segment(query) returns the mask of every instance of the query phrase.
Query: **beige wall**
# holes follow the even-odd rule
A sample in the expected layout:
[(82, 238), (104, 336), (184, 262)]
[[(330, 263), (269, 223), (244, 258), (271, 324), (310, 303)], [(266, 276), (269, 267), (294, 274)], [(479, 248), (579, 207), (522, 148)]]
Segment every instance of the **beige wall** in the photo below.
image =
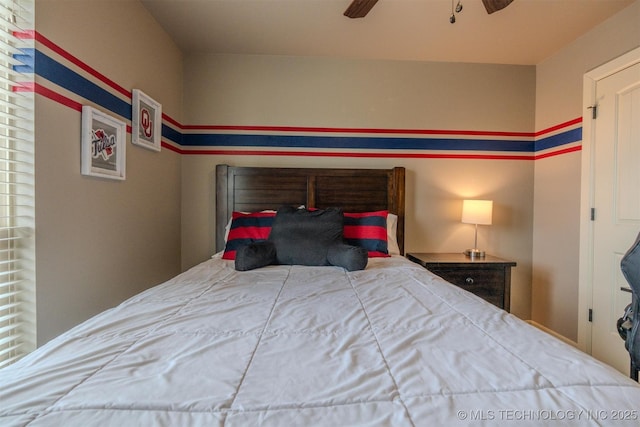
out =
[[(573, 340), (577, 340), (578, 318), (578, 287), (580, 206), (581, 152), (535, 161), (535, 178), (533, 258), (532, 319)], [(536, 131), (556, 124), (582, 116), (583, 75), (588, 71), (640, 45), (640, 0), (636, 2), (540, 64), (536, 68)]]
[[(230, 55), (190, 55), (185, 58), (185, 123), (211, 125), (257, 125), (476, 130), (533, 132), (535, 82), (534, 67), (467, 64), (458, 64)], [(210, 257), (214, 250), (214, 170), (217, 163), (252, 166), (386, 167), (403, 166), (407, 168), (407, 196), (406, 251), (462, 251), (473, 244), (473, 227), (460, 223), (461, 198), (466, 197), (485, 197), (495, 200), (495, 225), (480, 230), (479, 243), (493, 254), (518, 261), (513, 277), (512, 312), (524, 318), (529, 318), (533, 206), (533, 161), (515, 160), (384, 159), (231, 156), (207, 156), (185, 155), (182, 160), (183, 211), (182, 215), (183, 269)]]
[[(473, 234), (471, 227), (458, 223), (462, 197), (486, 197), (495, 200), (494, 225), (480, 229), (480, 245), (493, 254), (518, 261), (513, 278), (512, 311), (520, 317), (534, 319), (572, 339), (576, 339), (580, 152), (535, 161), (424, 159), (380, 159), (179, 155), (165, 149), (159, 154), (128, 145), (126, 182), (114, 182), (80, 176), (80, 113), (38, 95), (36, 99), (36, 187), (38, 322), (40, 344), (84, 319), (209, 257), (214, 252), (214, 164), (289, 166), (374, 167), (406, 166), (407, 170), (407, 251), (459, 251), (470, 246)], [(112, 1), (37, 0), (35, 30), (125, 88), (140, 88), (160, 102), (168, 115), (185, 124), (259, 125), (479, 130), (517, 132), (539, 130), (581, 116), (582, 75), (586, 71), (640, 44), (640, 0), (537, 67), (233, 55), (192, 55), (185, 58), (137, 0), (122, 0), (115, 8)]]
[[(180, 155), (165, 149), (160, 154), (132, 145), (128, 134), (126, 180), (122, 182), (86, 177), (80, 174), (80, 112), (38, 95), (36, 101), (36, 254), (38, 345), (42, 344), (68, 328), (142, 290), (167, 279), (180, 271)], [(116, 8), (111, 1), (55, 1), (41, 0), (36, 2), (36, 31), (123, 87), (141, 89), (161, 103), (165, 112), (180, 121), (182, 112), (182, 57), (178, 49), (138, 1), (120, 1)]]

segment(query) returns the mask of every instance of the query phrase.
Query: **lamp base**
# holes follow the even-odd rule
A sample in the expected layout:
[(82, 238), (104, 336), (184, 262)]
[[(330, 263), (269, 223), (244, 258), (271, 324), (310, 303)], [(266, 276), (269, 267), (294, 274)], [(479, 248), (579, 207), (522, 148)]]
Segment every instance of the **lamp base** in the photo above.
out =
[(485, 251), (475, 248), (473, 249), (468, 249), (464, 251), (464, 254), (472, 258), (484, 258), (486, 254), (485, 255)]

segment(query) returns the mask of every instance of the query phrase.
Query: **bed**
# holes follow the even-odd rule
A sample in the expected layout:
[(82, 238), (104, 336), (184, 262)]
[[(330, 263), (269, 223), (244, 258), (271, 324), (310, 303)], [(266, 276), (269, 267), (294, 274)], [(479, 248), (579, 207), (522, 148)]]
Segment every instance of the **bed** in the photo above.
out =
[[(561, 421), (567, 425), (639, 425), (640, 386), (620, 373), (475, 296), (448, 283), (404, 258), (404, 169), (370, 170), (240, 168), (220, 165), (216, 172), (218, 252), (209, 260), (98, 315), (59, 336), (15, 364), (0, 370), (0, 426), (358, 426), (529, 425)], [(388, 211), (397, 217), (397, 255), (369, 257), (366, 268), (354, 271), (334, 266), (273, 265), (237, 272), (233, 261), (223, 258), (230, 236), (227, 232), (233, 212), (268, 212), (283, 203), (318, 210), (338, 205), (348, 212)]]

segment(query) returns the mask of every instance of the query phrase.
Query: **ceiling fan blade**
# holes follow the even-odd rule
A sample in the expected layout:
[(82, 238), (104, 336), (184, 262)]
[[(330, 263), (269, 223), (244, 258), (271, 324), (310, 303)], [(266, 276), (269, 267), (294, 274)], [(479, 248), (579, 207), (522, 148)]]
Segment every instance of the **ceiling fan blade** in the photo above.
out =
[(486, 9), (488, 14), (491, 14), (504, 8), (508, 6), (514, 0), (482, 0), (483, 3)]
[(344, 16), (351, 18), (361, 18), (367, 15), (367, 13), (371, 10), (378, 0), (353, 0), (352, 2), (344, 13)]

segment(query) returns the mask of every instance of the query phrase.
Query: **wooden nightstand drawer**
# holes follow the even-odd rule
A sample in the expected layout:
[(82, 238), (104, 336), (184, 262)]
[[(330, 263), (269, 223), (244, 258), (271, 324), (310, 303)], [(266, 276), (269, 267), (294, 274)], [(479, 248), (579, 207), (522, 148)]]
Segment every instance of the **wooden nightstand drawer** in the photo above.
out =
[(446, 269), (431, 268), (430, 271), (450, 282), (468, 291), (473, 293), (490, 302), (502, 308), (503, 306), (505, 287), (505, 275), (503, 269), (468, 269), (464, 268), (456, 269)]
[(511, 268), (517, 263), (490, 256), (483, 258), (469, 258), (462, 254), (416, 253), (408, 253), (407, 258), (421, 265), (430, 271), (451, 283), (472, 293), (499, 307), (509, 311), (510, 305), (510, 286)]
[(455, 269), (450, 269), (430, 268), (429, 270), (456, 285), (468, 289), (476, 289), (490, 287), (499, 288), (503, 288), (504, 278), (504, 270), (496, 270), (488, 269), (484, 270), (480, 269), (467, 269), (463, 268)]

